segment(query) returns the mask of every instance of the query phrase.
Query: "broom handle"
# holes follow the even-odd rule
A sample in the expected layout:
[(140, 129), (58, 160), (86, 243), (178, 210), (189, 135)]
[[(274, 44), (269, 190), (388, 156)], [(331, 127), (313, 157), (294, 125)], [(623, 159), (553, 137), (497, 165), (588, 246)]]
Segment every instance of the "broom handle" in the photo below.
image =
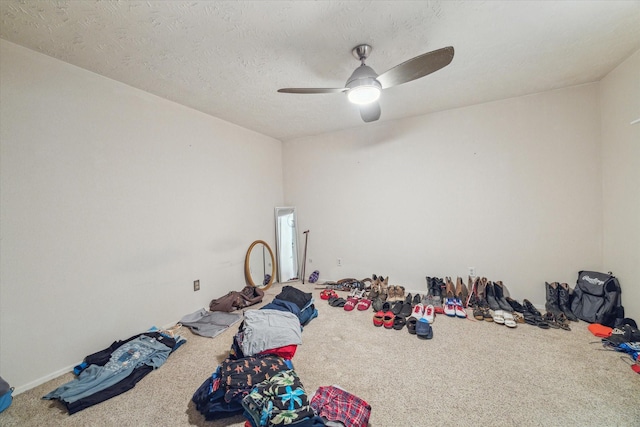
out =
[(305, 233), (305, 239), (304, 256), (302, 270), (302, 284), (306, 283), (305, 282), (306, 263), (307, 249), (307, 245), (309, 229), (303, 232), (304, 235)]

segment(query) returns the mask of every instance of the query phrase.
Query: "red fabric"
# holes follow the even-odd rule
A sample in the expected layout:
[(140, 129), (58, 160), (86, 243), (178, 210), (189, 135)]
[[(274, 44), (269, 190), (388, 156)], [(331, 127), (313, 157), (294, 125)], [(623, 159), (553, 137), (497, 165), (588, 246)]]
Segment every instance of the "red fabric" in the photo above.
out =
[(591, 333), (597, 337), (606, 338), (610, 336), (613, 330), (612, 328), (596, 323), (594, 323), (590, 325), (589, 324), (588, 328)]
[(269, 349), (259, 353), (259, 355), (269, 354), (279, 356), (287, 360), (291, 360), (295, 354), (297, 349), (297, 345), (288, 345), (286, 346), (280, 347), (272, 349)]

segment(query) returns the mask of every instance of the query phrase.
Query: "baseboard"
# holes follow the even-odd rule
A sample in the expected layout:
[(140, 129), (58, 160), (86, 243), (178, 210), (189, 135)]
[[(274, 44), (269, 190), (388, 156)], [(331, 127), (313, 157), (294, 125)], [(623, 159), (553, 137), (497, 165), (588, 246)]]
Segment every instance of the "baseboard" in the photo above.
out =
[(18, 395), (22, 393), (32, 389), (51, 380), (70, 372), (72, 372), (74, 367), (78, 365), (78, 364), (71, 365), (46, 375), (24, 385), (15, 387), (13, 395)]

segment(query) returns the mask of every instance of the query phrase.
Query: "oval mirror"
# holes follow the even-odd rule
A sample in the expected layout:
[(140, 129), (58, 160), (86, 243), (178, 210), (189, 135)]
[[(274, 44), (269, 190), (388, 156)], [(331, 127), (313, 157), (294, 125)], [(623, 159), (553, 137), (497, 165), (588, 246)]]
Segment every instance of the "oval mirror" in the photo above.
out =
[(266, 242), (261, 240), (255, 240), (250, 246), (247, 252), (245, 262), (245, 276), (249, 285), (265, 290), (269, 288), (273, 284), (276, 271), (275, 259), (272, 250)]

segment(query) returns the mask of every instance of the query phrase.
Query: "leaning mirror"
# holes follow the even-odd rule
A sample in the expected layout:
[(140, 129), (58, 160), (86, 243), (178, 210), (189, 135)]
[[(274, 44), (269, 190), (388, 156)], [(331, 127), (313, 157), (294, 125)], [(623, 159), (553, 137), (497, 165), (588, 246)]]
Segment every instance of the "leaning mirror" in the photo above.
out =
[(298, 259), (298, 246), (297, 235), (296, 214), (295, 207), (275, 207), (276, 251), (278, 281), (279, 283), (298, 280), (298, 272), (299, 268)]
[(247, 252), (245, 262), (245, 276), (248, 283), (252, 286), (265, 290), (269, 288), (273, 284), (275, 276), (275, 262), (273, 252), (267, 243), (261, 240), (257, 240), (252, 243)]

